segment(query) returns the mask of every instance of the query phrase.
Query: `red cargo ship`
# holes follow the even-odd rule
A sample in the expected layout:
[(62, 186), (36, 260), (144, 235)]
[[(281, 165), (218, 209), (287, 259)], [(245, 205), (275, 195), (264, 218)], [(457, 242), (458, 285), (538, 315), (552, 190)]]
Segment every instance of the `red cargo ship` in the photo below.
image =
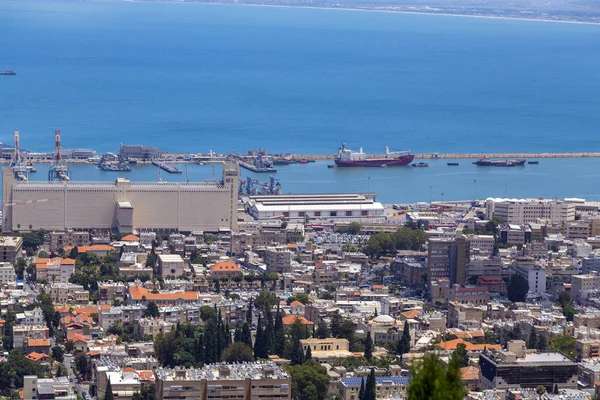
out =
[(415, 156), (409, 152), (390, 152), (386, 146), (386, 152), (384, 157), (370, 157), (363, 152), (361, 147), (359, 152), (355, 152), (345, 147), (345, 144), (342, 144), (334, 160), (336, 165), (339, 167), (378, 167), (401, 166), (405, 166), (411, 163)]

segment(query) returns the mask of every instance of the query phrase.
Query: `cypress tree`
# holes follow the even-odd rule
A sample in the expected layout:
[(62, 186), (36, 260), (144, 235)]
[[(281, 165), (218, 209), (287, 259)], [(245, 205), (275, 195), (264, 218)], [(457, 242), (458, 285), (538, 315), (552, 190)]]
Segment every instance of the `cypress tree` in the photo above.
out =
[(261, 358), (263, 358), (263, 354), (264, 352), (263, 350), (265, 342), (262, 326), (261, 320), (261, 316), (259, 315), (256, 333), (254, 349), (254, 355), (256, 359)]
[(241, 334), (241, 342), (245, 344), (249, 347), (252, 348), (252, 342), (251, 331), (248, 323), (244, 323)]
[(198, 337), (197, 341), (196, 354), (196, 361), (201, 364), (204, 364), (206, 358), (205, 353), (205, 345), (204, 334), (203, 334)]
[(373, 368), (372, 368), (366, 382), (365, 389), (364, 399), (362, 400), (376, 400), (376, 383), (375, 372)]
[(268, 355), (269, 354), (273, 353), (274, 341), (274, 325), (272, 312), (269, 310), (267, 313), (267, 319), (265, 331), (265, 344), (264, 348)]
[(368, 331), (364, 343), (364, 349), (365, 347), (364, 353), (364, 357), (369, 361), (373, 360), (372, 359), (373, 347), (373, 342), (371, 337), (371, 333), (372, 332)]
[(227, 348), (230, 345), (232, 341), (231, 337), (231, 333), (229, 323), (226, 323), (225, 328), (224, 326), (225, 340), (225, 346), (223, 347)]
[(253, 298), (251, 297), (249, 301), (248, 308), (246, 314), (246, 322), (250, 325), (252, 325), (253, 315)]
[(535, 329), (535, 327), (532, 327), (530, 335), (529, 340), (528, 348), (532, 349), (536, 349), (538, 345), (538, 342), (537, 333)]
[(307, 348), (304, 359), (305, 361), (310, 360), (312, 360), (312, 353), (310, 345), (308, 345)]
[(234, 342), (241, 342), (241, 330), (239, 326), (236, 326), (234, 333)]
[(282, 357), (285, 350), (286, 342), (285, 332), (280, 311), (278, 307), (275, 321), (274, 330), (274, 334), (273, 353), (278, 355), (278, 356)]
[(300, 345), (299, 341), (295, 341), (294, 344), (294, 349), (292, 353), (291, 364), (292, 366), (297, 365), (301, 365), (305, 361), (304, 358), (304, 352), (301, 345)]
[(397, 350), (397, 352), (400, 356), (402, 361), (402, 356), (406, 353), (410, 352), (410, 344), (411, 338), (409, 328), (409, 323), (405, 320), (403, 331), (403, 333), (398, 343)]
[(114, 400), (114, 395), (112, 391), (112, 387), (111, 382), (109, 377), (107, 384), (105, 392), (105, 396), (104, 399), (107, 400)]
[(364, 378), (361, 377), (361, 384), (359, 392), (358, 400), (364, 400), (365, 392), (365, 383)]

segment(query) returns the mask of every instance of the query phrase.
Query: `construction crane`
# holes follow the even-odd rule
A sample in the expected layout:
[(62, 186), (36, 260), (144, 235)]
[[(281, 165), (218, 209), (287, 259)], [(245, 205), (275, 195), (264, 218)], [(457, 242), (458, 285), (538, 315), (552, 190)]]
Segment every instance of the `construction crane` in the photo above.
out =
[(23, 160), (20, 151), (20, 133), (17, 129), (14, 132), (14, 150), (10, 165), (14, 173), (15, 179), (22, 181), (27, 181), (29, 178), (29, 169)]
[(66, 163), (62, 158), (61, 153), (61, 147), (60, 130), (55, 130), (55, 154), (52, 162), (49, 168), (48, 175), (48, 182), (57, 181), (70, 181), (70, 171)]

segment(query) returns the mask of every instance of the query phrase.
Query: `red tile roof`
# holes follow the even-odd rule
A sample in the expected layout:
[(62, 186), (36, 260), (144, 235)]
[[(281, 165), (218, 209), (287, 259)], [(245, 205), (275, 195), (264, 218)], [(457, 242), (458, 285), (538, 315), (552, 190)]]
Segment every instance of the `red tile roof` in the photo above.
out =
[(314, 325), (314, 323), (306, 319), (305, 317), (297, 315), (290, 315), (285, 317), (284, 318), (283, 316), (282, 321), (284, 325), (290, 325), (294, 324), (298, 319), (302, 325)]
[(224, 261), (216, 263), (211, 267), (211, 271), (241, 271), (241, 268), (236, 263), (229, 261)]

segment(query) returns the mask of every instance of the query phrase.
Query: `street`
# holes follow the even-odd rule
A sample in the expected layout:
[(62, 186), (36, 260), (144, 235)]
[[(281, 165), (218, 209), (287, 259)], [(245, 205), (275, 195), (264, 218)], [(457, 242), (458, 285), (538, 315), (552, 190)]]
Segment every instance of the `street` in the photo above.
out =
[(68, 372), (69, 379), (72, 380), (72, 385), (77, 389), (77, 393), (81, 396), (84, 391), (89, 393), (89, 385), (87, 384), (78, 383), (78, 379), (75, 375), (73, 371), (71, 362), (73, 361), (74, 357), (73, 355), (64, 355), (64, 364)]

